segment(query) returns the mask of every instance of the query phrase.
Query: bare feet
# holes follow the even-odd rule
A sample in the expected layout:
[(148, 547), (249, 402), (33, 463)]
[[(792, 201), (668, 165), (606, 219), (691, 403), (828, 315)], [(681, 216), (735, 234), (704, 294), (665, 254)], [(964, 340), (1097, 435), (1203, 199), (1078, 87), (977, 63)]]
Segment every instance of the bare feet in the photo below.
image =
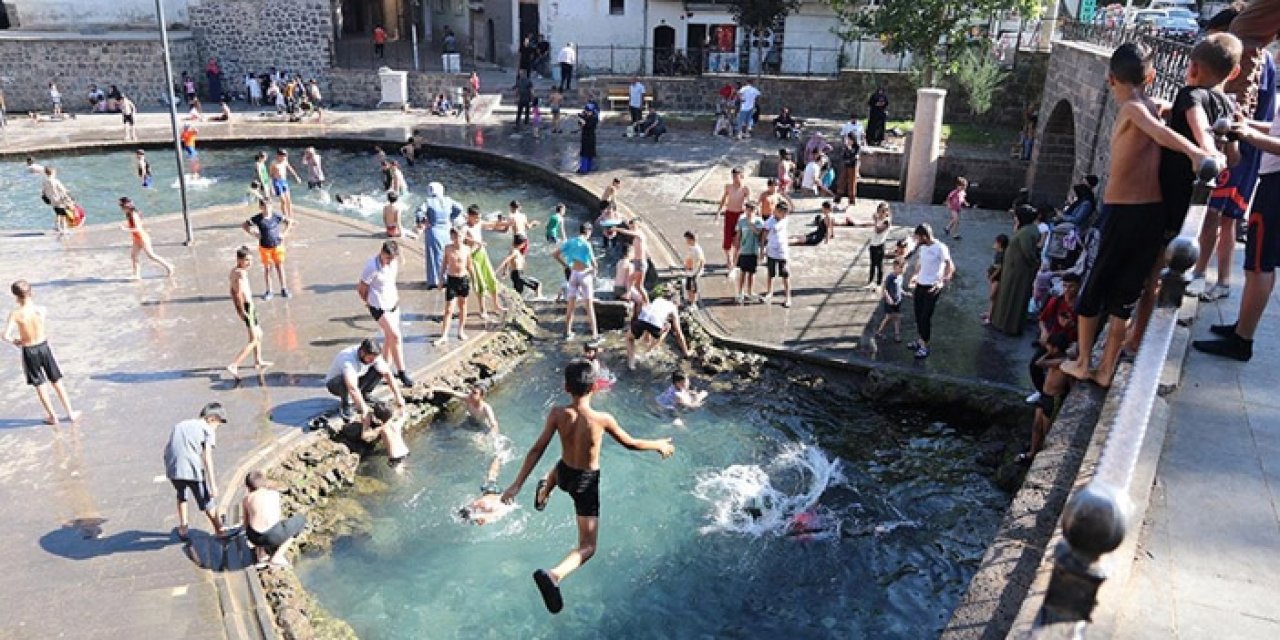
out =
[(226, 367), (226, 371), (231, 375), (233, 379), (238, 380), (240, 379), (238, 366), (234, 365), (230, 365)]
[(435, 346), (443, 346), (447, 344), (449, 339), (448, 339), (447, 335), (443, 335), (431, 343)]
[(137, 281), (141, 280), (141, 276), (140, 274), (135, 272), (130, 276), (129, 280), (133, 281)]
[(466, 341), (468, 338), (467, 334), (461, 331), (459, 331), (457, 335), (458, 335), (458, 339), (461, 341)]
[(52, 426), (55, 426), (59, 424), (59, 422), (55, 416), (49, 414), (44, 420), (44, 424)]
[(1105, 372), (1099, 368), (1090, 378), (1095, 384), (1104, 389), (1109, 389), (1112, 383), (1114, 376), (1114, 369), (1110, 372)]
[(68, 414), (68, 421), (72, 423), (77, 423), (83, 415), (83, 411), (73, 411)]
[(262, 361), (255, 364), (260, 375), (264, 373), (269, 368), (275, 364), (271, 361)]
[(1083, 381), (1090, 379), (1090, 372), (1086, 366), (1081, 366), (1078, 361), (1063, 362), (1060, 366), (1060, 370), (1064, 373), (1078, 380)]

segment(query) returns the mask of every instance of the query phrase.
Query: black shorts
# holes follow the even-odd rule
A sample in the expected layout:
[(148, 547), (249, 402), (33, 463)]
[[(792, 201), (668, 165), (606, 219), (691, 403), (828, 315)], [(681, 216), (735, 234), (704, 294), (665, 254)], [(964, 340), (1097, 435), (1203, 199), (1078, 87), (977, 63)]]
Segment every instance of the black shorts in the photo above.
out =
[(662, 333), (662, 328), (645, 321), (636, 318), (631, 321), (630, 329), (633, 338), (640, 339), (646, 332), (655, 339), (660, 337)]
[(410, 455), (410, 453), (406, 453), (405, 455), (397, 457), (388, 457), (388, 466), (391, 468), (397, 468), (402, 465), (407, 459)]
[(758, 256), (755, 254), (742, 254), (740, 253), (737, 258), (737, 267), (745, 273), (750, 274), (756, 273), (758, 264)]
[(576, 516), (584, 517), (599, 517), (599, 482), (600, 470), (588, 471), (576, 469), (567, 465), (561, 460), (556, 465), (557, 486), (571, 496), (574, 502)]
[(471, 285), (469, 276), (450, 276), (446, 275), (445, 290), (446, 301), (451, 301), (457, 298), (466, 298), (470, 295)]
[(789, 278), (789, 272), (787, 266), (787, 260), (777, 259), (768, 256), (766, 262), (768, 277), (772, 278), (775, 277)]
[(211, 503), (211, 499), (206, 482), (202, 480), (186, 480), (169, 478), (176, 491), (176, 497), (178, 502), (183, 503), (187, 501), (186, 494), (189, 489), (194, 500), (195, 500), (200, 511), (207, 511)]
[(245, 533), (248, 541), (257, 547), (264, 549), (269, 553), (273, 553), (288, 541), (301, 533), (305, 527), (306, 521), (304, 514), (296, 514), (288, 518), (281, 520), (264, 532), (259, 533), (251, 527), (246, 527)]
[(378, 321), (385, 313), (398, 311), (398, 304), (390, 309), (382, 309), (377, 307), (369, 306), (368, 307), (370, 314), (373, 320)]
[(513, 269), (510, 274), (512, 285), (516, 292), (522, 294), (527, 288), (538, 293), (541, 289), (541, 282), (535, 278), (525, 275), (523, 270), (519, 270)]
[(1043, 392), (1037, 402), (1037, 406), (1051, 422), (1055, 420), (1062, 403), (1063, 397), (1051, 395)]
[(70, 217), (71, 213), (69, 209), (65, 207), (55, 206), (53, 210), (56, 216), (65, 217)]
[(684, 290), (689, 293), (698, 293), (699, 277), (697, 276), (686, 276), (684, 279)]
[(22, 347), (22, 364), (27, 383), (32, 386), (39, 386), (47, 382), (54, 383), (58, 382), (63, 376), (47, 342), (42, 342), (35, 345)]
[(1127, 320), (1142, 292), (1144, 284), (1165, 242), (1165, 209), (1161, 203), (1145, 204), (1103, 205), (1104, 226), (1096, 260), (1081, 293), (1077, 307), (1080, 316), (1095, 317), (1104, 314)]
[(882, 301), (881, 304), (883, 310), (885, 314), (893, 315), (894, 314), (901, 314), (901, 303), (891, 304), (885, 301)]
[(131, 125), (135, 124), (134, 116), (131, 114), (122, 114), (122, 120), (124, 125)]
[(307, 183), (309, 189), (317, 189), (323, 187), (323, 181), (313, 181), (309, 180)]
[(1253, 204), (1248, 220), (1244, 266), (1244, 270), (1259, 273), (1273, 273), (1280, 262), (1280, 173), (1270, 173), (1262, 176), (1253, 195)]

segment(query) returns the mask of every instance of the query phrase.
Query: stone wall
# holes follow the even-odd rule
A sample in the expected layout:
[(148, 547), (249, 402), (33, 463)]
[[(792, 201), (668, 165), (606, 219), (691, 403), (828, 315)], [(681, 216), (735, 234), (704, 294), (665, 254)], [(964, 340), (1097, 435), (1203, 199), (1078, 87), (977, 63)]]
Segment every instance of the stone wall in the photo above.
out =
[[(162, 48), (158, 38), (142, 34), (92, 36), (46, 34), (26, 36), (15, 31), (0, 38), (0, 90), (4, 91), (7, 110), (14, 112), (36, 109), (47, 112), (51, 109), (47, 85), (54, 80), (63, 95), (64, 110), (83, 113), (88, 111), (87, 93), (89, 84), (94, 83), (105, 91), (110, 84), (115, 84), (142, 108), (161, 106), (166, 93)], [(198, 69), (195, 42), (189, 32), (170, 33), (170, 46), (175, 78), (185, 69)]]
[(206, 61), (211, 57), (219, 59), (224, 75), (224, 84), (236, 91), (242, 83), (236, 80), (247, 73), (264, 73), (272, 67), (298, 73), (305, 77), (323, 78), (332, 63), (333, 39), (332, 9), (329, 0), (192, 0), (189, 10), (192, 31), (198, 43), (199, 60)]
[(1090, 44), (1058, 41), (1053, 44), (1048, 66), (1040, 109), (1039, 131), (1028, 177), (1034, 201), (1061, 202), (1071, 184), (1091, 172), (1105, 178), (1110, 157), (1109, 138), (1116, 114), (1116, 102), (1111, 99), (1106, 80), (1110, 51)]
[[(328, 83), (327, 98), (331, 104), (363, 108), (372, 108), (377, 106), (380, 100), (380, 86), (376, 71), (335, 68), (328, 71), (327, 78)], [(426, 73), (407, 71), (407, 78), (409, 101), (412, 106), (422, 108), (428, 106), (437, 93), (447, 93), (452, 97), (456, 89), (467, 86), (469, 76), (465, 74)]]
[[(761, 104), (765, 114), (774, 114), (782, 106), (789, 106), (798, 117), (846, 117), (855, 110), (865, 118), (867, 112), (866, 101), (877, 86), (883, 85), (890, 97), (890, 119), (911, 119), (914, 113), (916, 89), (911, 74), (899, 72), (845, 71), (834, 77), (767, 76), (753, 80), (762, 92)], [(1020, 127), (1026, 106), (1039, 103), (1049, 58), (1045, 54), (1024, 52), (995, 98), (992, 111), (982, 116), (972, 115), (962, 91), (943, 82), (949, 93), (944, 115), (946, 122), (989, 122)], [(747, 76), (708, 75), (697, 77), (646, 77), (644, 81), (662, 110), (686, 112), (713, 112), (718, 98), (716, 91), (726, 83), (745, 80)], [(630, 84), (630, 76), (600, 76), (580, 79), (577, 98), (582, 101), (594, 93), (602, 97), (607, 95), (610, 86)]]

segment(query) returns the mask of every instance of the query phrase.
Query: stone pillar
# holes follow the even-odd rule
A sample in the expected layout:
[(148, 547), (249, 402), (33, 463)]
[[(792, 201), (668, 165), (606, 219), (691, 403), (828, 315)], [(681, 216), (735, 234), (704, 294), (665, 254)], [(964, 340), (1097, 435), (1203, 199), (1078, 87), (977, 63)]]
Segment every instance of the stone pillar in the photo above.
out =
[(907, 183), (904, 194), (904, 202), (918, 204), (931, 204), (936, 182), (942, 127), (943, 110), (946, 93), (944, 89), (926, 88), (917, 91), (917, 100), (908, 159)]
[(397, 0), (382, 0), (383, 26), (387, 33), (387, 37), (389, 41), (396, 41), (401, 39), (401, 35), (399, 31), (400, 26), (398, 4)]
[(1040, 22), (1040, 32), (1037, 50), (1047, 51), (1051, 48), (1051, 43), (1058, 19), (1059, 4), (1058, 0), (1046, 0)]

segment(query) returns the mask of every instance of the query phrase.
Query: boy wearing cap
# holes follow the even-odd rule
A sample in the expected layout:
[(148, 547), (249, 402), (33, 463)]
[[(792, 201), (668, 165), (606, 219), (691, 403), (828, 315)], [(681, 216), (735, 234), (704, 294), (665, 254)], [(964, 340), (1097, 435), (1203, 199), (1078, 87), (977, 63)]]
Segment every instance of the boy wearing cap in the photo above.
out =
[(209, 519), (218, 537), (226, 537), (227, 533), (212, 506), (216, 493), (216, 482), (212, 454), (216, 441), (216, 428), (227, 421), (226, 411), (220, 403), (212, 402), (204, 406), (198, 418), (180, 422), (173, 427), (164, 454), (166, 475), (177, 492), (178, 536), (184, 543), (189, 541), (189, 533), (186, 494), (190, 491), (199, 508)]

